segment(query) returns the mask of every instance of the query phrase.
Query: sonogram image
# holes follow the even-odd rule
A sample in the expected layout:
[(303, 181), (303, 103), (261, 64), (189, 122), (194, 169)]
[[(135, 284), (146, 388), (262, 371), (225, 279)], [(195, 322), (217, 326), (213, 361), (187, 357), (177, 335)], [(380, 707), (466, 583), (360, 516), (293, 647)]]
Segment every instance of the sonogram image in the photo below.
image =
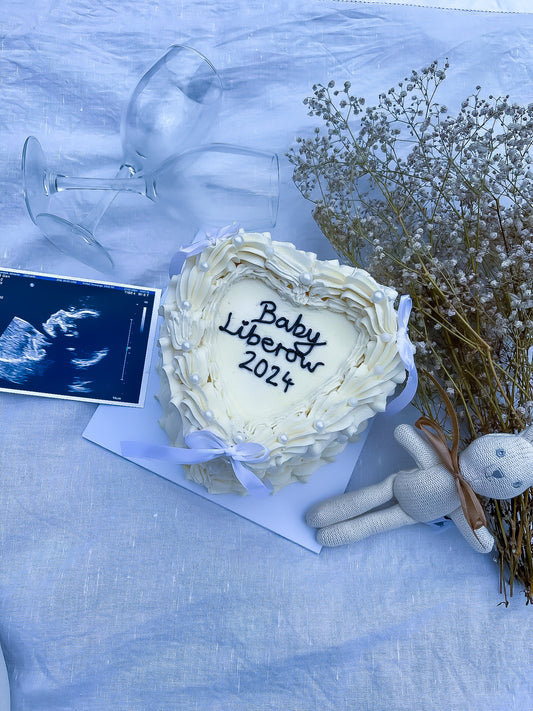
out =
[(0, 389), (118, 403), (139, 404), (148, 347), (159, 296), (158, 290), (154, 290), (97, 282), (78, 281), (0, 269)]

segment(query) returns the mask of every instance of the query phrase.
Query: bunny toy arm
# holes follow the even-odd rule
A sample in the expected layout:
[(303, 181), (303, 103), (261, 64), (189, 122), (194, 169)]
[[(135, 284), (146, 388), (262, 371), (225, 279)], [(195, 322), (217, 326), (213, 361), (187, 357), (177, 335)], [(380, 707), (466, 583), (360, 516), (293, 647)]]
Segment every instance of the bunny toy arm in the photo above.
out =
[(476, 552), (485, 553), (490, 553), (494, 545), (494, 539), (486, 527), (481, 527), (474, 532), (468, 523), (464, 515), (463, 508), (459, 507), (451, 513), (450, 517), (458, 529), (465, 539)]
[(401, 424), (396, 427), (394, 431), (394, 437), (398, 442), (412, 457), (415, 461), (419, 469), (424, 470), (436, 465), (441, 464), (438, 455), (428, 442), (410, 425), (406, 424)]

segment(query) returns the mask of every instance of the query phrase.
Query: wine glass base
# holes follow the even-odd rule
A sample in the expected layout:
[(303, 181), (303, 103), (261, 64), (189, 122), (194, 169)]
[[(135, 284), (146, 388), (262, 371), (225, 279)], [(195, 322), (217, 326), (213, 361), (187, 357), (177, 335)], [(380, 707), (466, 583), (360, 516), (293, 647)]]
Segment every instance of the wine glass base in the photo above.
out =
[(102, 272), (110, 272), (114, 266), (113, 260), (107, 252), (87, 229), (58, 216), (51, 214), (44, 213), (36, 215), (35, 223), (47, 238), (51, 242), (61, 251)]
[(22, 167), (23, 189), (24, 197), (27, 209), (31, 219), (35, 224), (37, 215), (48, 212), (50, 197), (46, 189), (46, 180), (48, 173), (48, 168), (45, 157), (39, 142), (35, 137), (29, 135), (24, 144), (22, 154)]

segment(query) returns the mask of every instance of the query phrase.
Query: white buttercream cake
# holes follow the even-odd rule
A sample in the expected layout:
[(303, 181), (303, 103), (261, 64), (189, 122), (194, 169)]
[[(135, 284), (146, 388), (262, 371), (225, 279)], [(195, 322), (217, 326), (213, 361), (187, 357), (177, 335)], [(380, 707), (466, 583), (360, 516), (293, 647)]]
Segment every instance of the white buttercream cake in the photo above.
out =
[[(273, 241), (268, 233), (246, 233), (241, 230), (231, 237), (211, 243), (202, 251), (187, 258), (180, 273), (172, 278), (161, 312), (164, 318), (159, 339), (161, 387), (158, 397), (164, 412), (160, 421), (173, 447), (185, 447), (185, 436), (199, 430), (208, 430), (230, 447), (246, 442), (261, 443), (266, 454), (264, 460), (245, 465), (262, 481), (270, 483), (274, 492), (293, 482), (306, 481), (312, 472), (341, 453), (348, 441), (356, 439), (374, 414), (385, 409), (387, 398), (406, 376), (396, 342), (398, 323), (394, 304), (396, 292), (377, 283), (366, 271), (318, 259), (314, 253), (300, 251), (289, 243)], [(210, 493), (245, 492), (227, 455), (184, 467), (188, 478), (205, 486)]]

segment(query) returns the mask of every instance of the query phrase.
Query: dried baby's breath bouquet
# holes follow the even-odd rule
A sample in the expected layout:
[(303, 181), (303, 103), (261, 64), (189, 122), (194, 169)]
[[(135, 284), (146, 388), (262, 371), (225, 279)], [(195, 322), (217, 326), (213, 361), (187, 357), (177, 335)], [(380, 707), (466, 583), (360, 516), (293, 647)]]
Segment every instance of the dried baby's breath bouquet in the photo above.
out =
[[(314, 204), (314, 217), (328, 239), (343, 257), (414, 299), (409, 331), (416, 348), (421, 378), (416, 405), (425, 413), (442, 420), (441, 405), (426, 370), (441, 381), (453, 401), (462, 424), (463, 446), (484, 433), (521, 431), (532, 420), (533, 288), (533, 105), (521, 106), (504, 97), (482, 98), (480, 86), (462, 104), (454, 117), (435, 98), (446, 77), (448, 64), (433, 63), (379, 96), (377, 106), (367, 107), (364, 100), (353, 95), (348, 81), (339, 89), (333, 83), (313, 86), (314, 95), (305, 100), (310, 114), (320, 120), (313, 137), (300, 140), (290, 154), (296, 187)], [(496, 538), (504, 600), (517, 580), (524, 588), (527, 601), (533, 602), (533, 488), (511, 501), (483, 501), (490, 529)]]

